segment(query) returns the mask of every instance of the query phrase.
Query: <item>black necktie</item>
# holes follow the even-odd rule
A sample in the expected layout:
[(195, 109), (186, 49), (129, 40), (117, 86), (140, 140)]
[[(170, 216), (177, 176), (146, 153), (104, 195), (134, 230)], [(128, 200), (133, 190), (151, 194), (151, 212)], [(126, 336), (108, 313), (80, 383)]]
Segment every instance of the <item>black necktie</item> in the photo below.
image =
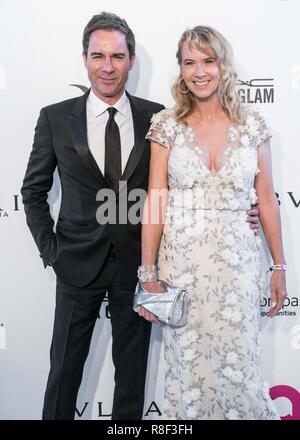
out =
[(110, 106), (107, 110), (109, 114), (109, 118), (106, 126), (105, 133), (105, 170), (104, 172), (105, 178), (110, 186), (117, 192), (119, 188), (119, 182), (121, 178), (122, 174), (121, 161), (121, 145), (119, 129), (117, 124), (114, 119), (114, 116), (117, 110)]

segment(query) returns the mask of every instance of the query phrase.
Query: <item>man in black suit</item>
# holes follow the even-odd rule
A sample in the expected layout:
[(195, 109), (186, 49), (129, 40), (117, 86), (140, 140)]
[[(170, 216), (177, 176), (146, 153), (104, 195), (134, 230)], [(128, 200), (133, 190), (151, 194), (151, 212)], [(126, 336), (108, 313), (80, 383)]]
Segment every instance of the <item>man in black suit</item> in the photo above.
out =
[[(141, 224), (121, 223), (118, 218), (120, 192), (138, 188), (147, 191), (150, 152), (148, 142), (144, 139), (153, 114), (163, 109), (162, 105), (131, 96), (125, 90), (125, 85), (135, 58), (135, 38), (126, 21), (110, 13), (101, 13), (90, 20), (83, 33), (83, 56), (92, 88), (81, 97), (67, 100), (42, 109), (36, 126), (34, 142), (22, 188), (22, 193), (28, 225), (38, 247), (45, 266), (51, 265), (57, 276), (56, 308), (51, 353), (51, 366), (44, 400), (43, 419), (74, 419), (77, 395), (82, 378), (84, 364), (88, 354), (91, 338), (101, 303), (107, 291), (112, 329), (112, 352), (115, 369), (115, 386), (112, 415), (112, 419), (142, 419), (146, 370), (151, 325), (132, 310), (133, 294), (137, 279), (137, 269), (140, 262)], [(53, 230), (54, 223), (49, 211), (47, 195), (52, 186), (54, 170), (58, 167), (62, 190), (61, 206), (55, 234)], [(115, 195), (117, 222), (103, 222), (96, 219), (99, 206), (99, 189)], [(128, 200), (127, 213), (134, 203)], [(127, 182), (125, 186), (119, 188), (119, 181)]]

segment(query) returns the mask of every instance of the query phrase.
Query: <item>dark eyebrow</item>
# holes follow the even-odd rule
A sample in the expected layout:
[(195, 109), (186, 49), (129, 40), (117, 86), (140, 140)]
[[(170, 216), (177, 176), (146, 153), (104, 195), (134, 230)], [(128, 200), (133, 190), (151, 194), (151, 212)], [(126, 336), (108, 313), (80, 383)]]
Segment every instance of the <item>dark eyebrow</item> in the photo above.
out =
[[(122, 52), (118, 53), (114, 53), (110, 56), (126, 56), (126, 54)], [(101, 55), (103, 54), (100, 52), (92, 52), (90, 55), (90, 56)]]

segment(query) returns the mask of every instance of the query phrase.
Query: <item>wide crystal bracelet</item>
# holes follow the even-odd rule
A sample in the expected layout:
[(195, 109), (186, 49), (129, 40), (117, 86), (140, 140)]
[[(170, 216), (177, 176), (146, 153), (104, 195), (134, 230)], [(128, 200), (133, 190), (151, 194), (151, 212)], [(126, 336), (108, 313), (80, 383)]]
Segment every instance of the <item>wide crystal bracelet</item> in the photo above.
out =
[(287, 265), (285, 264), (276, 264), (272, 266), (268, 269), (271, 271), (281, 270), (286, 271), (287, 269)]
[(157, 269), (156, 265), (141, 265), (143, 266), (139, 266), (137, 271), (137, 275), (140, 282), (155, 281), (157, 281)]

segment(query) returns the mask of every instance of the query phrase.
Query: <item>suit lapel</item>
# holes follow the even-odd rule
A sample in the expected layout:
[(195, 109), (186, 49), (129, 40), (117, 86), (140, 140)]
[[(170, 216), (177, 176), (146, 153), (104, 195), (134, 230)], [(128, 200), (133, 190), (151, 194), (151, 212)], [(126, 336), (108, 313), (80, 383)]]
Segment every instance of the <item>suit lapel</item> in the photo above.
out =
[(128, 160), (121, 179), (123, 181), (128, 181), (132, 175), (136, 168), (144, 152), (145, 146), (146, 145), (145, 136), (148, 130), (149, 126), (149, 116), (147, 112), (137, 104), (136, 100), (131, 95), (126, 92), (129, 99), (130, 104), (132, 113), (134, 129), (134, 145), (132, 149)]
[[(87, 101), (89, 90), (83, 96), (79, 97), (69, 117), (71, 129), (71, 134), (74, 146), (75, 149), (87, 168), (88, 168), (101, 184), (107, 186), (107, 183), (93, 156), (90, 151), (88, 144), (87, 135), (86, 100)], [(134, 145), (129, 156), (128, 160), (121, 179), (123, 181), (128, 181), (134, 172), (144, 152), (146, 143), (145, 140), (145, 135), (149, 127), (149, 116), (146, 110), (140, 107), (134, 97), (126, 92), (130, 103), (132, 113), (134, 129)]]
[(101, 184), (106, 186), (107, 184), (102, 173), (88, 147), (87, 132), (86, 104), (86, 103), (89, 92), (88, 90), (83, 96), (79, 97), (69, 117), (71, 129), (71, 134), (74, 146), (75, 149), (87, 168), (88, 168)]

